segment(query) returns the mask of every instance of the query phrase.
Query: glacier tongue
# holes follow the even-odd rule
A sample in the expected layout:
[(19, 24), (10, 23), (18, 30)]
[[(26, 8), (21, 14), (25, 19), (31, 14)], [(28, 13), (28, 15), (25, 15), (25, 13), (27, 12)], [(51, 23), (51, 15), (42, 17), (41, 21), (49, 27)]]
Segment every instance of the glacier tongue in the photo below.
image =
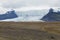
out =
[(1, 20), (2, 21), (16, 21), (14, 22), (23, 21), (40, 21), (40, 20), (43, 16), (47, 14), (48, 10), (44, 9), (45, 10), (33, 10), (21, 12), (21, 11), (18, 12), (17, 10), (15, 14), (19, 17), (11, 19)]
[[(13, 21), (17, 22), (22, 21), (41, 21), (43, 20), (39, 20), (48, 13), (49, 9), (43, 9), (41, 10), (35, 10), (23, 11), (16, 11), (16, 15), (19, 17), (11, 19), (1, 20), (2, 21)], [(59, 9), (55, 8), (54, 7), (54, 11), (57, 11)]]

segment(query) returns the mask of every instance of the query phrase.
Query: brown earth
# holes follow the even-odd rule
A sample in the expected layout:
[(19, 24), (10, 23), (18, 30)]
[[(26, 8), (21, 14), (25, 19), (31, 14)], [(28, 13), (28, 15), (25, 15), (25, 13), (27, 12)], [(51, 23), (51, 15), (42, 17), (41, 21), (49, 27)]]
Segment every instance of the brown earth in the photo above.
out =
[(0, 40), (60, 40), (60, 22), (0, 22)]

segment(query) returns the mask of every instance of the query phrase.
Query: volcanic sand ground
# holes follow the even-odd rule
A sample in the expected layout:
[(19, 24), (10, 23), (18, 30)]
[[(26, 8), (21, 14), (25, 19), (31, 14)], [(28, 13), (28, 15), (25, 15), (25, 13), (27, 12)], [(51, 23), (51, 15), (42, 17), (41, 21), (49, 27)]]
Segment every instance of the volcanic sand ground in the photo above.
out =
[(60, 22), (0, 22), (0, 40), (60, 40)]

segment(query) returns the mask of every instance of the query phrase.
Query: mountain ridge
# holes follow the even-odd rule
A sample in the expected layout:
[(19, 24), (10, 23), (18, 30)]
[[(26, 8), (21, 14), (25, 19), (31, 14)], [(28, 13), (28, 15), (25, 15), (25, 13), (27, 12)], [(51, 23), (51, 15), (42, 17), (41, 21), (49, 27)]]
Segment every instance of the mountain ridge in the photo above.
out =
[(54, 21), (60, 21), (60, 11), (54, 12), (54, 9), (51, 8), (48, 13), (48, 14), (44, 16), (41, 20), (46, 21), (50, 22), (49, 21), (51, 22)]
[(0, 16), (0, 20), (10, 19), (15, 18), (18, 16), (16, 15), (14, 10), (10, 11), (8, 11), (4, 14), (1, 14)]

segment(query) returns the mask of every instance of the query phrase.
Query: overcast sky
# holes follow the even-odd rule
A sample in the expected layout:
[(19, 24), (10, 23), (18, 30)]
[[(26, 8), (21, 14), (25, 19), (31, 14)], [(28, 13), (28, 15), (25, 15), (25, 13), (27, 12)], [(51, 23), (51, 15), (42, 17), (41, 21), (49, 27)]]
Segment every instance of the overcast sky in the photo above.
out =
[(58, 0), (0, 0), (0, 6), (7, 8), (16, 8), (29, 6), (54, 6), (52, 7), (60, 6), (60, 1)]
[[(35, 9), (33, 10), (38, 9), (46, 8), (53, 7), (60, 7), (60, 0), (0, 0), (0, 10), (6, 9), (5, 8), (7, 9), (8, 8), (12, 9), (10, 8), (14, 9), (23, 10), (27, 10), (30, 9), (28, 10)], [(6, 10), (4, 10), (4, 11), (5, 11)]]

